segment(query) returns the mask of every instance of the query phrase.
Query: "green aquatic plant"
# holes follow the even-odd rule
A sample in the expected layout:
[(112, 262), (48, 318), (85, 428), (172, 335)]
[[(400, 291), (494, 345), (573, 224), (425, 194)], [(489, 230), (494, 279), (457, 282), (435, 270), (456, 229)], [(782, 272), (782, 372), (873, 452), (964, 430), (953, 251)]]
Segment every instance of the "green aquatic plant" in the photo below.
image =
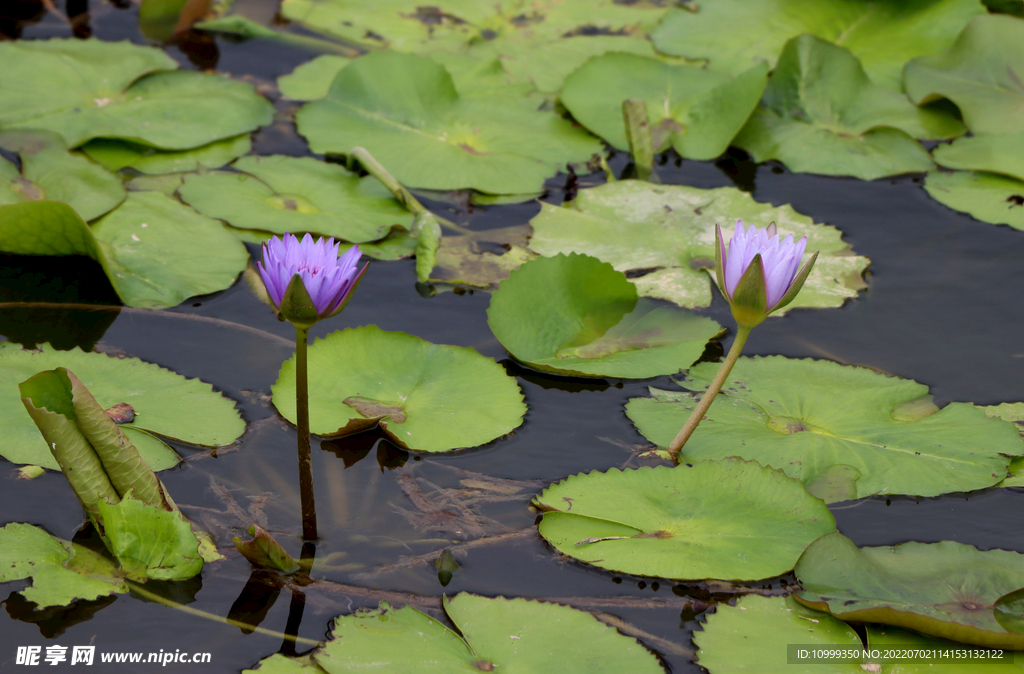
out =
[(311, 541), (317, 538), (310, 445), (307, 354), (308, 330), (316, 322), (340, 313), (359, 284), (367, 266), (357, 268), (361, 254), (358, 245), (338, 257), (339, 244), (332, 238), (313, 240), (308, 233), (300, 240), (287, 232), (282, 238), (273, 237), (263, 245), (263, 259), (258, 266), (269, 297), (282, 317), (296, 327), (296, 399), (301, 506), (304, 538)]
[(807, 240), (805, 236), (795, 243), (791, 234), (781, 241), (774, 222), (762, 230), (752, 225), (745, 230), (742, 221), (738, 221), (735, 233), (726, 248), (720, 227), (716, 227), (716, 279), (719, 287), (728, 302), (738, 326), (738, 331), (731, 348), (718, 372), (688, 420), (668, 447), (669, 453), (676, 457), (705, 414), (724, 383), (740, 355), (751, 330), (762, 322), (768, 315), (792, 302), (803, 286), (818, 256), (817, 251), (801, 268), (801, 263)]

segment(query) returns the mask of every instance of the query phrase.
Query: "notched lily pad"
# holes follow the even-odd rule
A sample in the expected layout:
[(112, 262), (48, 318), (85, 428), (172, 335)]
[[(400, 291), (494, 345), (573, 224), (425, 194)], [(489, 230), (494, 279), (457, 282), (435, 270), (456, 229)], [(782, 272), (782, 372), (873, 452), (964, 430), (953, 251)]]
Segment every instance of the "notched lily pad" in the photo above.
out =
[(384, 238), (396, 225), (409, 229), (414, 217), (372, 176), (359, 177), (341, 166), (312, 159), (273, 155), (241, 158), (231, 166), (235, 171), (218, 171), (187, 175), (179, 192), (183, 200), (205, 215), (223, 220), (236, 228), (268, 231), (276, 234), (309, 232), (357, 243), (375, 241)]
[(964, 132), (964, 126), (947, 112), (915, 107), (901, 94), (871, 83), (855, 57), (845, 49), (805, 34), (787, 43), (769, 80), (760, 106), (733, 143), (750, 153), (757, 163), (777, 158), (793, 171), (835, 175), (848, 175), (867, 180), (897, 174), (928, 171), (933, 165), (926, 151), (914, 138), (942, 139), (956, 137)]
[(11, 130), (0, 132), (0, 148), (18, 153), (21, 164), (21, 172), (7, 160), (0, 158), (0, 205), (31, 201), (49, 200), (67, 203), (86, 221), (94, 219), (113, 209), (125, 199), (125, 189), (119, 179), (79, 154), (69, 153), (61, 137), (51, 132)]
[(538, 527), (541, 535), (563, 554), (612, 571), (649, 576), (692, 580), (709, 578), (747, 581), (777, 576), (790, 570), (805, 548), (816, 538), (835, 529), (834, 519), (822, 501), (808, 494), (800, 483), (778, 472), (750, 461), (730, 457), (719, 462), (703, 461), (688, 467), (646, 467), (635, 470), (596, 472), (574, 476), (544, 490), (532, 503), (545, 513)]
[(25, 412), (17, 384), (41, 371), (63, 366), (72, 370), (104, 408), (128, 401), (138, 414), (134, 423), (119, 426), (131, 439), (150, 468), (159, 471), (177, 465), (179, 458), (170, 448), (148, 433), (153, 433), (188, 443), (207, 446), (217, 446), (231, 443), (241, 435), (245, 426), (231, 400), (214, 391), (210, 385), (195, 379), (188, 379), (155, 365), (133, 358), (116, 358), (97, 353), (87, 353), (80, 350), (60, 351), (43, 344), (39, 350), (24, 350), (12, 343), (1, 343), (0, 348), (0, 434), (5, 440), (0, 446), (0, 455), (13, 462), (39, 465), (55, 470), (59, 467), (30, 417)]
[(0, 129), (15, 128), (45, 129), (60, 134), (71, 148), (95, 138), (116, 138), (169, 150), (189, 149), (249, 132), (272, 121), (273, 107), (250, 86), (221, 76), (189, 71), (178, 71), (176, 62), (159, 50), (117, 41), (55, 39), (9, 42), (0, 45), (0, 60), (11, 65), (0, 72)]
[(52, 536), (39, 527), (20, 523), (12, 523), (0, 528), (0, 583), (31, 578), (32, 586), (20, 592), (26, 599), (35, 603), (41, 608), (66, 605), (77, 599), (89, 600), (112, 594), (128, 592), (122, 575), (112, 561), (87, 548)]
[(504, 95), (461, 97), (446, 69), (430, 59), (386, 50), (362, 57), (342, 69), (333, 82), (326, 98), (305, 105), (295, 116), (299, 130), (316, 153), (348, 154), (355, 146), (365, 147), (399, 182), (413, 188), (448, 190), (469, 188), (495, 194), (541, 192), (544, 181), (566, 165), (584, 162), (602, 151), (600, 142), (555, 114), (510, 104)]
[[(850, 466), (861, 474), (856, 481), (856, 499), (876, 494), (906, 494), (925, 496), (987, 488), (1006, 478), (1009, 457), (1024, 454), (1024, 442), (1013, 426), (987, 416), (983, 411), (967, 403), (951, 403), (933, 414), (903, 422), (895, 418), (908, 409), (902, 404), (927, 396), (928, 388), (915, 382), (879, 374), (866, 369), (823, 361), (790, 359), (777, 357), (740, 358), (721, 392), (684, 448), (683, 455), (688, 462), (736, 455), (772, 466), (810, 485), (836, 466)], [(660, 446), (668, 446), (696, 404), (691, 393), (651, 389), (652, 398), (633, 398), (627, 403), (626, 413), (646, 438)], [(718, 363), (702, 363), (691, 368), (683, 385), (695, 391), (704, 389), (720, 368)]]
[(489, 598), (462, 593), (443, 600), (445, 613), (458, 632), (409, 606), (396, 610), (383, 601), (377, 609), (361, 609), (353, 614), (334, 618), (333, 639), (289, 668), (279, 655), (273, 656), (253, 672), (291, 672), (312, 671), (333, 674), (356, 671), (413, 671), (426, 674), (502, 671), (586, 673), (611, 674), (625, 671), (649, 674), (665, 672), (657, 658), (633, 639), (622, 635), (585, 612), (565, 606), (523, 599)]
[(715, 224), (721, 224), (728, 231), (738, 220), (763, 226), (775, 221), (781, 235), (808, 236), (807, 251), (820, 250), (820, 255), (806, 283), (794, 302), (776, 315), (795, 307), (837, 307), (866, 287), (862, 275), (869, 263), (868, 258), (856, 255), (842, 239), (842, 232), (830, 226), (818, 224), (787, 206), (776, 207), (755, 202), (750, 195), (730, 186), (708, 190), (684, 186), (654, 185), (645, 181), (624, 180), (580, 191), (576, 199), (565, 207), (542, 204), (540, 213), (530, 221), (534, 231), (529, 248), (540, 255), (583, 253), (610, 263), (619, 271), (629, 273), (641, 296), (668, 300), (685, 307), (701, 307), (711, 305), (710, 278), (703, 269), (714, 266)]
[(972, 546), (949, 541), (930, 544), (910, 542), (892, 546), (859, 548), (842, 534), (835, 532), (816, 540), (802, 556), (795, 570), (803, 588), (794, 595), (800, 602), (848, 621), (881, 623), (909, 628), (925, 634), (969, 644), (1024, 650), (1024, 634), (1004, 628), (997, 616), (1012, 626), (1021, 622), (1024, 605), (1011, 598), (997, 605), (1001, 597), (1024, 587), (1024, 555), (1004, 550), (980, 551)]
[(493, 295), (488, 311), (488, 323), (498, 340), (518, 360), (540, 370), (577, 376), (603, 376), (641, 378), (677, 372), (697, 360), (703, 352), (707, 342), (724, 331), (714, 320), (638, 297), (636, 286), (609, 264), (585, 255), (571, 254), (533, 260), (514, 271)]
[[(327, 436), (349, 435), (378, 425), (395, 444), (405, 449), (434, 452), (477, 446), (503, 436), (521, 424), (526, 408), (518, 385), (497, 363), (469, 348), (433, 344), (402, 332), (386, 332), (373, 325), (335, 332), (309, 346), (310, 432)], [(275, 405), (284, 417), (295, 423), (295, 362), (292, 358), (284, 363), (277, 383), (272, 387)]]
[(976, 17), (967, 25), (951, 47), (943, 53), (916, 59), (905, 64), (904, 81), (908, 97), (918, 105), (942, 98), (950, 99), (959, 109), (966, 125), (974, 134), (1015, 134), (1021, 132), (1021, 109), (1024, 104), (1024, 20), (1006, 15), (985, 15)]
[(949, 46), (972, 17), (986, 12), (978, 0), (882, 0), (874, 3), (857, 0), (763, 0), (753, 4), (742, 0), (704, 0), (697, 5), (670, 10), (652, 37), (658, 50), (669, 54), (709, 60), (709, 68), (723, 72), (738, 73), (761, 61), (774, 64), (784, 44), (796, 35), (809, 34), (848, 49), (863, 62), (873, 81), (894, 91), (900, 91), (902, 66), (911, 58), (940, 52)]
[(592, 59), (567, 77), (559, 98), (575, 119), (619, 150), (630, 151), (623, 122), (622, 101), (638, 97), (646, 102), (654, 153), (674, 147), (681, 157), (702, 160), (712, 159), (722, 154), (742, 127), (760, 99), (768, 72), (767, 64), (756, 64), (752, 69), (735, 77), (688, 65), (670, 65), (653, 58), (613, 52)]

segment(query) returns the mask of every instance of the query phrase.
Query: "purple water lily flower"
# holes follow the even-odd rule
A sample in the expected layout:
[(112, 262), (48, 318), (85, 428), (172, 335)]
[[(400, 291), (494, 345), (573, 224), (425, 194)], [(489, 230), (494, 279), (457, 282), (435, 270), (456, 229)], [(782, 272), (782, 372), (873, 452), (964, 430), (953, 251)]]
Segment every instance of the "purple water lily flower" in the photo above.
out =
[[(807, 245), (806, 236), (795, 243), (791, 234), (781, 240), (774, 223), (763, 229), (752, 226), (746, 229), (741, 221), (737, 221), (736, 230), (727, 248), (719, 226), (716, 230), (719, 262), (717, 273), (720, 287), (732, 306), (734, 316), (740, 324), (757, 325), (770, 313), (790, 303), (803, 285), (816, 259), (817, 253), (802, 269), (800, 264)], [(758, 266), (757, 270), (750, 270), (752, 265)]]
[(295, 322), (282, 305), (286, 292), (294, 276), (299, 275), (319, 318), (325, 318), (339, 312), (360, 280), (367, 267), (357, 268), (361, 253), (358, 246), (354, 246), (342, 256), (338, 256), (339, 245), (333, 238), (313, 240), (307, 232), (300, 242), (293, 234), (285, 233), (282, 240), (274, 236), (263, 244), (263, 261), (256, 263), (271, 301), (290, 320)]

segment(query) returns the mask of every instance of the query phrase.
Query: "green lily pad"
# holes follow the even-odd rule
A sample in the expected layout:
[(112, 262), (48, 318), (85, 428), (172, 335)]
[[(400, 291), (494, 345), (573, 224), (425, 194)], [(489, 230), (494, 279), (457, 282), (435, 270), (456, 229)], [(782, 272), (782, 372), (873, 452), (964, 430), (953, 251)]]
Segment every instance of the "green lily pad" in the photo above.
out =
[(387, 51), (372, 53), (355, 61), (340, 71), (325, 99), (307, 104), (295, 115), (299, 131), (306, 137), (315, 153), (347, 154), (356, 146), (364, 147), (403, 184), (410, 187), (443, 190), (471, 188), (491, 194), (540, 192), (544, 181), (569, 163), (585, 162), (602, 151), (601, 143), (556, 114), (508, 104), (508, 95), (460, 97), (449, 73), (442, 66), (427, 58)]
[[(708, 617), (702, 631), (694, 632), (694, 642), (699, 646), (698, 663), (712, 674), (728, 674), (754, 672), (769, 674), (863, 674), (868, 671), (889, 674), (968, 674), (981, 670), (993, 674), (1018, 674), (1024, 667), (1024, 663), (1010, 661), (1014, 654), (1003, 652), (1007, 659), (995, 660), (981, 656), (968, 657), (969, 651), (978, 649), (893, 627), (865, 625), (868, 653), (856, 631), (832, 615), (803, 606), (792, 597), (767, 597), (748, 595), (738, 599), (734, 606), (720, 603)], [(855, 654), (845, 658), (837, 657), (812, 661), (817, 649), (833, 652), (844, 649)], [(907, 651), (920, 651), (920, 658)], [(808, 653), (800, 659), (800, 649)]]
[(536, 369), (568, 375), (642, 378), (674, 373), (686, 368), (701, 356), (709, 340), (724, 333), (722, 327), (713, 320), (644, 299), (638, 299), (637, 289), (624, 274), (613, 269), (611, 265), (586, 255), (560, 255), (548, 258), (542, 257), (524, 264), (504, 281), (493, 295), (488, 311), (488, 323), (498, 340), (518, 360)]
[(347, 65), (352, 62), (351, 58), (330, 54), (324, 54), (297, 66), (291, 73), (279, 77), (277, 83), (281, 94), (294, 100), (303, 101), (309, 101), (318, 100), (327, 96), (331, 83), (337, 74)]
[(1024, 22), (1017, 18), (1005, 15), (985, 15), (974, 18), (945, 53), (913, 60), (906, 65), (904, 80), (908, 97), (919, 104), (946, 97), (958, 106), (968, 129), (977, 134), (1015, 134), (1021, 131), (1021, 111), (1024, 101)]
[(0, 251), (17, 254), (38, 255), (87, 255), (100, 263), (121, 300), (129, 306), (154, 309), (174, 306), (192, 296), (215, 292), (229, 287), (248, 263), (249, 255), (244, 246), (218, 222), (199, 214), (166, 195), (156, 192), (130, 192), (122, 205), (94, 223), (91, 228), (66, 204), (50, 201), (36, 201), (0, 206)]
[(978, 172), (956, 171), (951, 173), (931, 172), (927, 175), (924, 187), (931, 197), (952, 209), (966, 213), (978, 220), (994, 224), (1003, 224), (1024, 231), (1024, 181), (990, 173)]
[[(403, 332), (386, 332), (372, 325), (335, 332), (309, 346), (310, 431), (318, 435), (349, 435), (378, 425), (398, 447), (419, 451), (437, 452), (481, 445), (511, 432), (521, 424), (526, 408), (520, 388), (501, 366), (470, 348), (433, 344)], [(283, 363), (278, 381), (272, 388), (274, 404), (286, 419), (295, 422), (295, 357)]]
[(870, 260), (854, 254), (842, 239), (842, 232), (830, 226), (817, 224), (787, 206), (776, 207), (755, 202), (749, 194), (730, 187), (705, 190), (691, 187), (655, 185), (645, 181), (625, 180), (579, 191), (577, 198), (564, 208), (541, 203), (541, 212), (529, 222), (535, 231), (529, 243), (531, 250), (546, 256), (574, 252), (590, 255), (612, 264), (618, 271), (629, 272), (641, 296), (668, 300), (685, 307), (707, 307), (711, 301), (710, 278), (702, 269), (715, 267), (715, 224), (729, 230), (737, 219), (762, 226), (776, 221), (780, 235), (808, 236), (807, 252), (819, 250), (820, 255), (805, 285), (793, 303), (776, 315), (797, 307), (838, 307), (866, 286), (861, 277)]
[(767, 84), (762, 102), (733, 143), (750, 153), (757, 162), (778, 158), (794, 172), (808, 172), (832, 175), (849, 175), (868, 180), (890, 175), (930, 170), (933, 165), (927, 153), (913, 138), (951, 138), (964, 133), (963, 125), (946, 112), (915, 107), (902, 95), (870, 82), (854, 56), (849, 51), (809, 35), (802, 35), (787, 43)]
[(817, 540), (807, 548), (794, 570), (803, 587), (794, 596), (801, 602), (818, 610), (826, 611), (846, 621), (873, 622), (908, 628), (930, 635), (964, 643), (1024, 650), (1024, 634), (1009, 632), (997, 621), (993, 608), (999, 598), (1024, 586), (1024, 555), (1004, 550), (980, 551), (973, 546), (947, 541), (931, 544), (908, 542), (893, 546), (859, 548), (842, 534), (835, 532)]
[(14, 343), (0, 343), (0, 427), (0, 436), (6, 440), (0, 445), (0, 455), (14, 463), (40, 465), (57, 471), (59, 467), (22, 404), (18, 383), (43, 370), (64, 367), (74, 372), (104, 409), (125, 401), (134, 407), (136, 417), (133, 423), (120, 425), (151, 469), (160, 470), (172, 467), (180, 461), (174, 451), (148, 433), (152, 433), (187, 443), (206, 446), (228, 445), (242, 435), (245, 425), (231, 400), (213, 391), (211, 386), (195, 379), (190, 380), (153, 364), (133, 358), (116, 358), (97, 353), (87, 353), (80, 350), (58, 351), (47, 345), (41, 346), (40, 350), (24, 350)]
[(673, 66), (653, 58), (619, 53), (613, 53), (593, 58), (566, 78), (560, 99), (576, 120), (620, 150), (629, 151), (622, 114), (622, 101), (633, 98), (644, 99), (647, 108), (654, 152), (660, 152), (671, 146), (683, 157), (702, 160), (712, 159), (722, 154), (742, 127), (760, 99), (768, 72), (767, 64), (759, 64), (734, 78), (723, 74), (687, 65)]
[(0, 128), (28, 128), (49, 130), (60, 134), (71, 148), (94, 138), (116, 138), (172, 150), (189, 149), (248, 132), (271, 122), (273, 107), (248, 84), (233, 81), (225, 77), (190, 71), (175, 71), (176, 62), (156, 48), (96, 40), (54, 39), (0, 43), (0, 60), (11, 65), (0, 72)]
[(698, 646), (697, 663), (712, 674), (734, 674), (740, 672), (756, 672), (763, 674), (865, 674), (860, 661), (799, 665), (788, 661), (788, 644), (800, 645), (809, 650), (813, 647), (828, 649), (863, 649), (863, 643), (853, 628), (831, 615), (805, 607), (791, 597), (765, 597), (757, 595), (747, 595), (739, 598), (734, 606), (723, 603), (717, 604), (713, 613), (709, 614), (702, 630), (694, 632), (693, 641)]
[(67, 605), (77, 599), (89, 600), (112, 594), (127, 592), (127, 587), (115, 564), (104, 557), (84, 547), (52, 536), (39, 527), (20, 523), (12, 523), (0, 528), (0, 583), (32, 577), (32, 586), (20, 592), (28, 600), (38, 604), (38, 608)]
[(948, 145), (940, 145), (933, 150), (933, 157), (938, 164), (947, 168), (994, 173), (1024, 181), (1024, 133), (1011, 134), (987, 135), (961, 138)]
[(426, 674), (490, 671), (525, 672), (605, 673), (632, 672), (650, 674), (665, 672), (657, 658), (633, 639), (619, 634), (616, 629), (600, 622), (588, 613), (567, 606), (524, 599), (487, 598), (461, 592), (453, 598), (444, 597), (443, 604), (448, 619), (460, 632), (454, 631), (410, 606), (395, 610), (385, 601), (376, 609), (361, 609), (349, 616), (340, 616), (334, 619), (333, 639), (312, 654), (312, 663), (305, 657), (288, 668), (279, 656), (272, 656), (254, 672), (323, 672), (337, 674), (358, 671), (408, 671)]
[(218, 141), (192, 149), (177, 151), (165, 151), (143, 145), (122, 141), (107, 139), (91, 140), (79, 149), (111, 172), (125, 168), (131, 168), (146, 174), (166, 174), (220, 168), (238, 157), (247, 154), (251, 149), (251, 141), (248, 133)]
[(367, 175), (361, 178), (341, 166), (306, 157), (302, 158), (275, 155), (243, 157), (232, 165), (236, 172), (218, 171), (187, 175), (179, 192), (183, 200), (205, 215), (223, 220), (236, 228), (268, 231), (279, 235), (288, 232), (308, 232), (360, 243), (379, 240), (386, 236), (393, 226), (412, 227), (413, 217), (375, 177)]
[(806, 547), (819, 536), (835, 530), (835, 521), (823, 502), (807, 493), (800, 483), (775, 470), (733, 457), (717, 462), (704, 460), (689, 467), (644, 467), (637, 470), (612, 470), (573, 476), (544, 490), (532, 503), (545, 512), (538, 527), (541, 535), (563, 554), (609, 570), (637, 575), (690, 580), (713, 578), (750, 581), (776, 576), (790, 571)]
[(662, 2), (618, 2), (614, 0), (591, 0), (585, 3), (556, 0), (514, 0), (504, 3), (482, 3), (475, 0), (442, 0), (425, 7), (417, 0), (389, 0), (370, 2), (347, 0), (283, 0), (280, 13), (285, 18), (367, 48), (385, 47), (404, 52), (458, 51), (467, 45), (483, 42), (549, 42), (561, 37), (596, 34), (644, 34), (655, 26), (667, 9)]
[[(997, 484), (1007, 475), (1008, 456), (1024, 454), (1024, 441), (1011, 426), (966, 403), (951, 403), (935, 413), (915, 403), (929, 394), (926, 385), (876, 373), (868, 369), (806, 359), (798, 360), (778, 356), (739, 359), (727, 383), (682, 451), (688, 462), (738, 455), (782, 470), (807, 484), (835, 465), (851, 466), (862, 474), (856, 482), (856, 498), (877, 494), (904, 494), (927, 496), (980, 489)], [(652, 398), (631, 398), (625, 412), (646, 438), (660, 446), (668, 446), (696, 404), (689, 393), (651, 389)], [(690, 369), (685, 385), (695, 391), (704, 389), (719, 369), (718, 363), (702, 363)]]
[(6, 159), (0, 158), (0, 205), (32, 201), (50, 200), (67, 203), (85, 220), (92, 220), (115, 208), (125, 199), (126, 191), (118, 178), (80, 155), (68, 152), (60, 136), (46, 131), (0, 131), (0, 147), (18, 153), (21, 163), (21, 172)]
[(123, 571), (130, 578), (143, 581), (150, 578), (160, 580), (186, 580), (198, 574), (203, 567), (203, 560), (199, 553), (199, 541), (193, 533), (189, 524), (181, 515), (141, 501), (128, 494), (115, 505), (101, 499), (98, 504), (102, 523), (104, 543), (120, 563)]
[(658, 50), (668, 54), (707, 59), (711, 69), (735, 74), (744, 71), (761, 60), (773, 65), (784, 44), (797, 35), (810, 34), (848, 49), (861, 60), (872, 81), (894, 91), (901, 90), (901, 73), (904, 64), (911, 58), (940, 52), (948, 47), (971, 18), (986, 11), (978, 0), (879, 0), (872, 2), (857, 0), (765, 0), (755, 3), (738, 0), (701, 0), (695, 12), (677, 8), (670, 11), (652, 37)]

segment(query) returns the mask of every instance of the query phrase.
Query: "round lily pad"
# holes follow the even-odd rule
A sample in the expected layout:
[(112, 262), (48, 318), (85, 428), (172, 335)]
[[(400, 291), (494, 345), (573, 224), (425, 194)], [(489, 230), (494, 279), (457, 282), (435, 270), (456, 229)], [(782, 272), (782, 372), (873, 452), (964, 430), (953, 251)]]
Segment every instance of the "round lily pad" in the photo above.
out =
[(1013, 178), (1019, 181), (1024, 181), (1024, 133), (1008, 134), (986, 135), (960, 138), (950, 144), (939, 145), (933, 151), (933, 156), (937, 164), (947, 168), (995, 173)]
[(784, 162), (792, 171), (836, 175), (849, 175), (868, 180), (890, 175), (927, 171), (933, 166), (928, 154), (914, 138), (953, 138), (965, 132), (963, 125), (948, 113), (915, 107), (903, 95), (870, 82), (857, 60), (849, 51), (809, 35), (802, 35), (787, 43), (768, 82), (761, 105), (734, 141), (735, 145), (747, 151), (758, 162), (774, 159)]
[[(443, 600), (445, 613), (458, 632), (409, 606), (396, 610), (383, 601), (377, 609), (361, 609), (351, 615), (335, 617), (332, 640), (300, 661), (290, 668), (276, 655), (264, 662), (280, 668), (271, 671), (314, 671), (338, 674), (356, 671), (406, 671), (426, 674), (489, 671), (521, 672), (608, 673), (663, 674), (664, 670), (656, 657), (633, 639), (622, 635), (587, 613), (567, 606), (524, 599), (487, 598), (465, 593)], [(268, 667), (263, 663), (259, 669), (245, 672), (262, 672)]]
[(603, 376), (641, 378), (677, 372), (687, 367), (699, 358), (709, 340), (721, 334), (724, 330), (715, 321), (669, 306), (638, 298), (636, 287), (620, 272), (607, 263), (586, 255), (570, 254), (528, 261), (511, 273), (492, 296), (488, 312), (488, 323), (497, 338), (516, 359), (540, 370), (578, 376)]
[(738, 599), (734, 605), (719, 603), (708, 616), (702, 630), (694, 631), (693, 640), (698, 647), (697, 663), (712, 674), (731, 674), (753, 672), (761, 674), (860, 674), (873, 670), (862, 668), (859, 657), (850, 662), (808, 663), (803, 665), (789, 661), (790, 645), (809, 650), (816, 648), (861, 650), (864, 644), (853, 628), (831, 615), (805, 607), (791, 597), (766, 597), (749, 594)]
[(958, 106), (967, 127), (976, 134), (1015, 134), (1021, 131), (1021, 108), (1024, 102), (1024, 21), (1016, 17), (992, 14), (975, 17), (964, 29), (955, 42), (946, 52), (913, 60), (906, 64), (904, 78), (907, 94), (913, 102), (920, 104), (946, 97)]
[(183, 200), (205, 215), (223, 220), (236, 228), (269, 231), (277, 234), (307, 232), (329, 236), (356, 243), (374, 241), (384, 238), (395, 224), (410, 229), (414, 218), (374, 176), (359, 177), (341, 166), (306, 157), (300, 158), (274, 155), (245, 157), (232, 164), (234, 172), (218, 171), (187, 175), (179, 192)]
[(178, 64), (159, 49), (98, 40), (54, 39), (0, 43), (0, 61), (9, 65), (0, 72), (0, 128), (28, 128), (49, 130), (60, 134), (71, 148), (94, 138), (120, 138), (165, 149), (179, 150), (196, 147), (248, 132), (270, 122), (274, 111), (270, 103), (255, 92), (252, 86), (217, 75), (173, 70)]
[[(782, 470), (808, 484), (834, 466), (850, 466), (861, 474), (856, 481), (856, 498), (879, 494), (906, 494), (925, 496), (980, 489), (998, 484), (1007, 474), (1008, 456), (1024, 454), (1024, 443), (1013, 425), (987, 415), (969, 403), (951, 403), (941, 410), (931, 403), (926, 385), (876, 373), (867, 369), (808, 359), (800, 360), (778, 357), (740, 358), (727, 383), (682, 451), (688, 462), (738, 455)], [(644, 436), (659, 446), (668, 446), (696, 404), (690, 393), (651, 389), (652, 398), (633, 398), (627, 403), (626, 412)], [(720, 368), (718, 363), (702, 363), (689, 370), (684, 386), (696, 391), (704, 389)]]
[[(1024, 587), (1024, 555), (1006, 550), (980, 551), (972, 546), (949, 541), (930, 544), (909, 542), (893, 546), (859, 548), (842, 534), (835, 532), (815, 541), (802, 556), (795, 570), (802, 587), (794, 597), (812, 608), (828, 612), (846, 621), (883, 623), (912, 629), (922, 633), (969, 644), (1024, 650), (1024, 633), (1007, 631), (997, 619), (994, 609), (1000, 597)], [(1022, 606), (1012, 608), (1019, 620)]]
[(71, 369), (103, 407), (108, 408), (120, 403), (129, 403), (136, 412), (135, 422), (121, 425), (149, 467), (157, 471), (172, 467), (180, 461), (174, 451), (148, 433), (152, 433), (190, 444), (213, 446), (230, 444), (243, 433), (245, 425), (231, 400), (214, 391), (210, 385), (194, 379), (190, 380), (153, 364), (134, 358), (118, 358), (78, 350), (58, 351), (44, 344), (38, 350), (25, 350), (12, 343), (0, 343), (0, 434), (5, 440), (0, 445), (0, 455), (14, 463), (33, 464), (59, 470), (58, 465), (22, 403), (18, 384), (41, 371), (61, 367)]
[(571, 163), (585, 162), (603, 151), (599, 141), (554, 113), (509, 104), (507, 95), (465, 97), (459, 94), (448, 71), (432, 59), (391, 51), (373, 52), (344, 67), (334, 80), (326, 98), (307, 104), (296, 115), (297, 126), (315, 153), (347, 154), (356, 146), (364, 147), (402, 183), (410, 187), (443, 190), (472, 188), (489, 194), (534, 193), (542, 190), (544, 180)]
[(129, 167), (145, 174), (166, 174), (218, 168), (251, 151), (251, 141), (248, 133), (238, 136), (229, 138), (191, 149), (176, 151), (168, 151), (124, 141), (105, 139), (92, 140), (80, 147), (81, 151), (110, 171), (115, 171)]
[[(403, 332), (386, 332), (372, 325), (335, 332), (314, 342), (308, 349), (310, 431), (318, 435), (333, 436), (352, 434), (378, 425), (397, 446), (416, 451), (437, 452), (481, 445), (509, 433), (521, 424), (526, 408), (518, 384), (497, 363), (470, 348), (434, 344)], [(295, 423), (295, 357), (283, 363), (278, 381), (272, 388), (274, 404), (284, 417)]]
[(762, 0), (753, 4), (742, 0), (704, 0), (696, 12), (688, 8), (672, 9), (652, 36), (658, 50), (669, 54), (709, 60), (709, 68), (722, 72), (739, 73), (761, 60), (773, 65), (784, 44), (793, 37), (806, 33), (847, 48), (862, 61), (873, 81), (895, 91), (901, 91), (902, 66), (911, 58), (940, 52), (949, 46), (972, 17), (986, 11), (978, 0), (884, 0), (869, 3), (858, 0)]
[(622, 111), (622, 101), (633, 98), (644, 99), (648, 113), (654, 153), (673, 146), (682, 157), (704, 160), (718, 157), (729, 145), (759, 101), (765, 84), (768, 69), (765, 64), (759, 64), (737, 78), (689, 65), (670, 65), (654, 58), (622, 53), (611, 53), (593, 58), (566, 78), (559, 98), (576, 120), (620, 150), (629, 151)]
[(119, 205), (125, 198), (126, 193), (120, 179), (80, 155), (69, 153), (61, 137), (51, 132), (27, 130), (0, 131), (0, 148), (18, 153), (21, 164), (21, 171), (5, 159), (0, 158), (0, 204), (47, 200), (67, 203), (86, 221), (95, 219)]
[(823, 502), (807, 493), (798, 481), (751, 461), (731, 458), (720, 461), (702, 461), (691, 466), (642, 468), (635, 470), (613, 470), (574, 476), (548, 488), (534, 499), (534, 505), (545, 512), (538, 531), (561, 553), (605, 569), (632, 574), (677, 579), (701, 579), (756, 580), (780, 575), (791, 570), (805, 548), (816, 538), (835, 529), (835, 521)]
[(711, 305), (710, 277), (704, 270), (715, 266), (715, 224), (729, 232), (737, 220), (762, 226), (775, 221), (781, 236), (808, 237), (807, 252), (820, 251), (817, 261), (798, 297), (779, 314), (796, 307), (838, 307), (865, 287), (862, 275), (870, 261), (853, 253), (837, 228), (817, 223), (787, 206), (775, 207), (754, 201), (750, 195), (730, 186), (708, 190), (684, 186), (655, 185), (645, 181), (623, 180), (580, 191), (576, 199), (564, 207), (541, 203), (541, 212), (530, 221), (534, 232), (529, 245), (534, 252), (548, 256), (575, 252), (594, 256), (630, 274), (641, 296), (665, 299), (685, 307), (701, 307)]
[(978, 220), (994, 224), (1004, 224), (1020, 230), (1024, 230), (1024, 181), (992, 173), (964, 171), (949, 172), (932, 172), (927, 175), (924, 187), (931, 197), (952, 209), (966, 213)]

